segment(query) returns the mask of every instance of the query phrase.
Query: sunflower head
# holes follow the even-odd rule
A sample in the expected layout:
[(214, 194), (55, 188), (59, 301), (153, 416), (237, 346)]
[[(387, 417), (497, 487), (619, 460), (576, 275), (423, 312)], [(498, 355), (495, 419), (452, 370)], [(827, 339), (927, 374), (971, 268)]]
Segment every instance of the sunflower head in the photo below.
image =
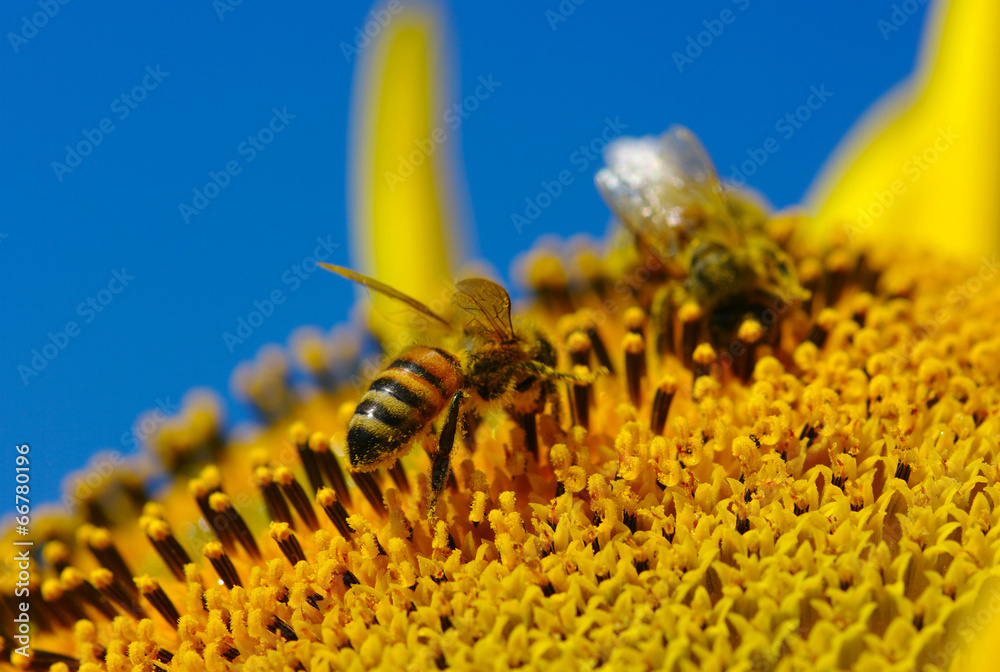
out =
[[(20, 669), (45, 670), (426, 669), (504, 667), (590, 669), (990, 669), (1000, 608), (995, 525), (1000, 507), (997, 455), (1000, 450), (1000, 265), (943, 258), (931, 237), (892, 242), (853, 234), (851, 184), (876, 185), (865, 168), (882, 150), (865, 150), (818, 216), (765, 213), (749, 195), (725, 189), (707, 171), (686, 169), (679, 197), (633, 161), (627, 175), (613, 152), (601, 187), (625, 229), (625, 246), (582, 240), (538, 244), (518, 261), (518, 278), (530, 291), (509, 317), (483, 294), (492, 284), (456, 284), (454, 309), (478, 317), (442, 340), (373, 322), (382, 352), (368, 355), (358, 327), (297, 331), (288, 348), (270, 347), (234, 372), (233, 389), (259, 412), (258, 432), (227, 432), (221, 402), (206, 392), (188, 395), (179, 411), (149, 434), (146, 446), (161, 464), (155, 477), (146, 463), (97, 459), (94, 473), (73, 477), (72, 515), (50, 512), (34, 518), (21, 564), (7, 565), (0, 604), (4, 654)], [(425, 131), (435, 107), (435, 18), (418, 12), (391, 24), (367, 66), (366, 124), (359, 145), (358, 223), (377, 243), (363, 267), (425, 308), (438, 297), (449, 267), (437, 173), (430, 168), (397, 191), (378, 185), (380, 167)], [(396, 447), (399, 458), (361, 466), (350, 452), (353, 427), (375, 419), (390, 427), (416, 426)], [(994, 11), (974, 2), (950, 10), (940, 46), (943, 64), (952, 63), (953, 26)], [(966, 183), (974, 214), (955, 209), (956, 231), (985, 229), (991, 201)], [(476, 369), (512, 342), (523, 355), (516, 365)], [(936, 214), (942, 192), (921, 187), (920, 204)], [(11, 528), (3, 539), (11, 549), (26, 540)], [(933, 77), (926, 98), (944, 106)], [(417, 239), (430, 256), (413, 255)]]

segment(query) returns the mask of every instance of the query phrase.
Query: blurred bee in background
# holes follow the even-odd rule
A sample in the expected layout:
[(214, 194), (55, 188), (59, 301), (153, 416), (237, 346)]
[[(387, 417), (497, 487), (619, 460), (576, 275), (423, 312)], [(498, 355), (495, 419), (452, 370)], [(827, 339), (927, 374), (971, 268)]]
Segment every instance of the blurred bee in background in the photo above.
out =
[(592, 378), (556, 371), (557, 354), (553, 344), (535, 330), (523, 335), (514, 329), (511, 320), (511, 302), (508, 292), (498, 284), (480, 277), (459, 281), (451, 298), (452, 319), (446, 319), (419, 301), (383, 283), (343, 267), (320, 264), (327, 269), (408, 306), (431, 323), (446, 328), (450, 333), (471, 339), (471, 345), (456, 354), (439, 347), (414, 345), (405, 350), (377, 376), (361, 399), (348, 427), (347, 450), (352, 471), (365, 472), (393, 465), (409, 448), (413, 439), (424, 432), (448, 408), (439, 432), (438, 449), (432, 457), (431, 484), (433, 502), (449, 480), (451, 451), (465, 412), (478, 404), (501, 403), (515, 416), (540, 414), (556, 390), (555, 381), (590, 382)]
[(683, 283), (675, 303), (694, 300), (710, 320), (715, 331), (731, 332), (735, 323), (778, 300), (790, 303), (808, 298), (809, 294), (799, 283), (793, 260), (765, 230), (767, 215), (751, 194), (722, 184), (710, 158), (694, 134), (682, 126), (673, 126), (660, 137), (621, 138), (604, 149), (607, 166), (596, 174), (596, 184), (606, 203), (635, 239), (641, 253), (651, 254), (666, 267), (669, 274)]

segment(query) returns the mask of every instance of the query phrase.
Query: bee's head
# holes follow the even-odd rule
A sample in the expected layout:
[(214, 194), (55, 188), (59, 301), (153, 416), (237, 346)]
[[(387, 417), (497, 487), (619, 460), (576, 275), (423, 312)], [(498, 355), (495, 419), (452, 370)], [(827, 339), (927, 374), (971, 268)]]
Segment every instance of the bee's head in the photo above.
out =
[(758, 277), (759, 289), (773, 295), (779, 296), (790, 301), (809, 299), (810, 293), (799, 282), (794, 262), (790, 256), (769, 239), (755, 238), (747, 242), (751, 258)]

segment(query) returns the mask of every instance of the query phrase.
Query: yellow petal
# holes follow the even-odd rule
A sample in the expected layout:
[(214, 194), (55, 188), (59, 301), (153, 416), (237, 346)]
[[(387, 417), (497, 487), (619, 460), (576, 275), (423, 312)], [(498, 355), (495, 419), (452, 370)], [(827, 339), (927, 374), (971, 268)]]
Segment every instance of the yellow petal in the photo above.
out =
[(938, 1), (929, 11), (919, 67), (910, 83), (884, 97), (848, 134), (812, 186), (807, 202), (818, 215), (817, 232), (827, 236), (841, 227), (853, 240), (899, 238), (932, 246), (949, 255), (974, 258), (997, 246), (1000, 235), (1000, 78), (1000, 42), (995, 38), (1000, 26), (1000, 3), (990, 0)]
[[(360, 270), (428, 304), (441, 297), (445, 284), (450, 279), (448, 209), (440, 185), (448, 182), (442, 159), (441, 97), (443, 84), (439, 18), (429, 9), (409, 7), (393, 17), (383, 33), (363, 52), (358, 71), (351, 132), (351, 226), (354, 265)], [(370, 325), (384, 340), (405, 332), (404, 327), (382, 317), (400, 312), (377, 297)]]
[[(955, 656), (947, 668), (955, 672), (987, 672), (997, 669), (997, 660), (1000, 660), (1000, 618), (996, 618), (1000, 611), (1000, 582), (994, 577), (985, 580), (971, 609), (964, 612), (964, 617), (953, 619), (957, 625), (953, 643), (945, 644), (944, 651)], [(960, 651), (955, 651), (956, 644), (960, 647)]]

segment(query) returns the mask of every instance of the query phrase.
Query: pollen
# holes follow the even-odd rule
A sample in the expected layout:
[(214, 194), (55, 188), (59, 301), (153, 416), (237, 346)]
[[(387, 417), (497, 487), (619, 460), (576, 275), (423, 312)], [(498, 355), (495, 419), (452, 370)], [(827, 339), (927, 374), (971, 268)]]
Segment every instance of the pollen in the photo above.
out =
[[(544, 282), (531, 312), (538, 325), (569, 325), (561, 367), (581, 377), (564, 383), (533, 425), (501, 412), (483, 417), (454, 449), (451, 479), (432, 512), (428, 505), (432, 436), (398, 463), (406, 488), (386, 469), (359, 475), (344, 470), (346, 424), (361, 393), (346, 376), (309, 359), (320, 391), (301, 396), (293, 389), (260, 389), (254, 394), (290, 402), (256, 437), (230, 438), (218, 434), (220, 411), (195, 397), (161, 428), (152, 445), (203, 444), (215, 435), (217, 447), (165, 462), (172, 484), (154, 501), (135, 503), (131, 518), (116, 499), (93, 498), (68, 524), (50, 524), (33, 578), (39, 606), (31, 659), (10, 658), (24, 669), (379, 669), (502, 666), (632, 669), (740, 666), (750, 668), (946, 669), (974, 615), (999, 594), (994, 527), (1000, 507), (998, 476), (1000, 287), (987, 286), (961, 309), (947, 302), (948, 289), (966, 276), (902, 253), (874, 287), (857, 286), (848, 270), (857, 253), (838, 248), (821, 261), (816, 287), (843, 285), (799, 303), (773, 327), (759, 316), (743, 319), (722, 348), (704, 341), (678, 352), (665, 333), (698, 335), (713, 312), (689, 303), (667, 316), (634, 295), (617, 311), (622, 320), (580, 321), (617, 298), (572, 282), (610, 272), (622, 262), (588, 257), (585, 269), (562, 269), (572, 314)], [(594, 342), (611, 344), (603, 374), (584, 379), (597, 366)], [(551, 259), (539, 254), (545, 278), (555, 277)], [(536, 455), (528, 448), (527, 428), (535, 433)]]

